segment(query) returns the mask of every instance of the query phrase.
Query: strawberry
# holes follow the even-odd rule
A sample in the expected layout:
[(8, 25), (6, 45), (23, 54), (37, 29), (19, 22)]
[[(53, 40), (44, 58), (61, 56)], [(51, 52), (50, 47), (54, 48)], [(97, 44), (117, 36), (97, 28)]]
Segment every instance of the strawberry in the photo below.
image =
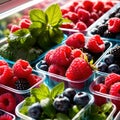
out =
[(93, 53), (97, 53), (104, 52), (105, 48), (105, 44), (102, 38), (98, 35), (93, 35), (95, 36), (90, 37), (86, 44), (87, 47), (89, 51), (91, 51)]

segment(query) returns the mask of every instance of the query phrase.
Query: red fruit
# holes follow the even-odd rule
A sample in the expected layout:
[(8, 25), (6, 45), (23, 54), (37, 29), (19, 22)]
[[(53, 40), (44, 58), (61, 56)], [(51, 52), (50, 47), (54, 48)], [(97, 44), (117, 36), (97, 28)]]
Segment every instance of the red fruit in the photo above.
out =
[(67, 70), (65, 76), (69, 79), (75, 81), (79, 81), (88, 79), (92, 74), (92, 69), (88, 63), (87, 61), (86, 61), (82, 58), (78, 58), (80, 57), (76, 58), (75, 58), (70, 65)]
[(104, 9), (102, 10), (103, 12), (104, 13), (111, 9), (111, 6), (109, 5), (105, 5)]
[(73, 48), (83, 48), (85, 44), (85, 37), (83, 33), (74, 33), (72, 34), (67, 38), (65, 43), (67, 43), (65, 44)]
[(94, 23), (96, 21), (94, 19), (90, 18), (86, 23), (87, 27), (88, 27)]
[(23, 28), (27, 28), (31, 25), (31, 21), (28, 19), (24, 18), (23, 20), (22, 18), (19, 24), (20, 27)]
[(115, 4), (110, 0), (109, 0), (105, 2), (105, 5), (110, 5), (111, 7)]
[(94, 3), (92, 1), (88, 0), (84, 0), (82, 3), (84, 9), (88, 11), (92, 11), (92, 10)]
[(95, 35), (91, 37), (90, 37), (88, 41), (87, 42), (86, 47), (87, 45), (88, 50), (94, 53), (97, 53), (104, 52), (105, 48), (105, 43), (104, 42), (99, 35)]
[(12, 25), (11, 30), (10, 28), (10, 32), (12, 32), (12, 33), (20, 29), (22, 29), (17, 25)]
[(111, 32), (115, 33), (120, 32), (120, 18), (114, 17), (112, 19), (111, 17), (108, 21), (108, 30)]
[(0, 66), (0, 83), (6, 85), (9, 80), (13, 77), (13, 72), (11, 68), (6, 65), (2, 65), (4, 66)]
[(119, 75), (115, 73), (112, 73), (108, 74), (108, 75), (105, 79), (105, 85), (106, 85), (108, 89), (110, 89), (111, 85), (117, 82), (120, 82), (120, 75)]
[(11, 93), (3, 93), (5, 94), (0, 95), (0, 109), (2, 109), (9, 112), (13, 112), (15, 109), (16, 105), (16, 101), (14, 97)]
[(62, 14), (63, 15), (69, 12), (67, 9), (62, 8), (61, 10)]
[(89, 20), (90, 16), (90, 14), (87, 10), (81, 9), (80, 8), (77, 12), (78, 16), (78, 19), (84, 22), (87, 22), (85, 21)]
[(41, 80), (41, 76), (40, 78), (39, 76), (34, 74), (30, 74), (27, 79), (28, 79), (30, 86), (32, 86), (39, 82)]
[(103, 2), (99, 0), (100, 1), (95, 2), (93, 8), (94, 9), (97, 11), (99, 11), (103, 9), (104, 7), (104, 2)]
[(91, 12), (90, 17), (91, 18), (95, 20), (97, 20), (99, 17), (97, 13), (95, 12)]
[(44, 59), (48, 65), (52, 64), (52, 55), (54, 54), (54, 50), (49, 50), (46, 54), (44, 58)]
[(4, 114), (0, 116), (0, 120), (13, 120), (13, 117), (7, 114)]
[(69, 58), (72, 50), (69, 46), (65, 45), (63, 45), (58, 47), (57, 47), (54, 52), (55, 53), (51, 56), (52, 58), (52, 63), (57, 64), (61, 66), (67, 66), (65, 67), (69, 66), (70, 62)]
[(74, 28), (80, 31), (85, 31), (87, 28), (86, 24), (84, 22), (80, 21), (78, 22), (77, 22)]
[(29, 76), (32, 72), (32, 68), (29, 63), (30, 62), (20, 59), (16, 61), (12, 68), (13, 68), (14, 75), (18, 77), (19, 78), (25, 78)]
[(0, 60), (0, 66), (7, 65), (5, 66), (9, 66), (8, 63), (4, 60)]
[(63, 23), (61, 26), (61, 28), (73, 29), (75, 26), (75, 24), (73, 23)]

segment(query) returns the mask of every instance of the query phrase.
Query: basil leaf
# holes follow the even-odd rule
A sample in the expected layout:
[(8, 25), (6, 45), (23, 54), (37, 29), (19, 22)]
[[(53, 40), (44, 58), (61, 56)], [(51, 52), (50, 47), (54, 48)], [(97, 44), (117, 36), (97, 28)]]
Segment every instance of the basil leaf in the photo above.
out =
[(62, 18), (62, 14), (60, 8), (61, 7), (57, 4), (52, 4), (54, 5), (49, 6), (45, 12), (47, 14), (48, 18), (48, 23), (52, 26), (56, 26)]

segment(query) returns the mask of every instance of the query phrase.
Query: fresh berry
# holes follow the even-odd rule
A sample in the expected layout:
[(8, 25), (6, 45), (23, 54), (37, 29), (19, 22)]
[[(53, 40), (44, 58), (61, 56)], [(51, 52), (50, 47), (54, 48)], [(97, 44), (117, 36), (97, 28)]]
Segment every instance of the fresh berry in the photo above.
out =
[(107, 65), (111, 65), (110, 64), (114, 63), (114, 55), (110, 54), (108, 54), (104, 56), (103, 60)]
[(21, 19), (19, 24), (20, 28), (29, 28), (30, 24), (31, 26), (31, 21), (29, 19), (23, 18), (25, 19)]
[(106, 85), (108, 89), (110, 89), (111, 85), (115, 83), (120, 81), (120, 75), (119, 75), (115, 73), (110, 73), (110, 75), (109, 73), (105, 79), (105, 85)]
[(18, 30), (22, 29), (17, 25), (12, 25), (10, 32), (12, 32), (12, 33), (17, 31)]
[(25, 78), (19, 78), (15, 83), (16, 89), (21, 90), (26, 90), (30, 88), (29, 81)]
[(73, 34), (69, 36), (66, 40), (66, 44), (71, 47), (74, 48), (83, 48), (85, 44), (85, 38), (83, 33), (73, 33)]
[(92, 69), (88, 63), (87, 61), (86, 61), (82, 58), (75, 58), (72, 62), (68, 68), (66, 72), (66, 76), (68, 79), (76, 81), (76, 80), (79, 81), (88, 79), (92, 74)]
[(85, 31), (87, 28), (87, 26), (84, 22), (80, 21), (78, 22), (77, 22), (74, 28), (80, 31)]
[(118, 45), (117, 45), (110, 50), (110, 54), (113, 54), (116, 60), (119, 56), (120, 58), (120, 46)]
[(61, 26), (61, 28), (73, 29), (75, 26), (75, 24), (73, 23), (63, 23)]
[(0, 83), (6, 85), (9, 80), (13, 77), (13, 73), (12, 69), (8, 66), (6, 65), (2, 65), (4, 66), (0, 66)]
[(16, 105), (16, 101), (13, 95), (14, 94), (8, 93), (3, 93), (5, 94), (0, 95), (0, 109), (2, 109), (9, 112), (13, 112), (15, 109)]
[(4, 60), (0, 60), (0, 66), (6, 65), (9, 66), (7, 62)]
[(69, 46), (65, 45), (64, 45), (57, 47), (54, 52), (54, 54), (52, 54), (51, 58), (52, 56), (52, 62), (53, 64), (57, 64), (61, 66), (69, 66), (70, 62), (69, 58), (72, 50)]
[(84, 9), (88, 11), (92, 11), (92, 10), (94, 3), (92, 1), (88, 0), (84, 0), (82, 3)]
[(39, 63), (39, 69), (46, 71), (48, 71), (48, 65), (46, 61), (45, 60), (41, 60)]
[(59, 95), (61, 96), (56, 97), (53, 102), (53, 105), (54, 107), (57, 111), (66, 113), (68, 110), (70, 106), (70, 102), (69, 98), (68, 98), (65, 96)]
[(0, 120), (13, 120), (13, 117), (7, 114), (3, 114), (5, 115), (0, 116)]
[(104, 62), (99, 62), (97, 65), (97, 69), (102, 72), (106, 72), (108, 67), (108, 65)]
[(115, 33), (120, 32), (120, 19), (116, 17), (112, 18), (111, 17), (108, 21), (108, 30), (113, 33)]
[(105, 44), (101, 37), (99, 35), (95, 35), (91, 37), (90, 37), (88, 41), (86, 47), (87, 45), (88, 50), (89, 50), (94, 53), (99, 53), (104, 51), (105, 49)]
[(97, 20), (99, 17), (97, 13), (95, 12), (91, 12), (90, 17), (90, 18), (94, 18), (92, 19)]
[(80, 105), (81, 107), (85, 107), (88, 103), (90, 99), (89, 98), (88, 94), (85, 92), (80, 92), (76, 93), (76, 94), (73, 99), (73, 100), (76, 105)]
[(114, 73), (112, 72), (119, 74), (120, 72), (120, 67), (116, 64), (112, 64), (108, 66), (108, 71), (106, 72), (110, 73)]
[(97, 11), (99, 11), (103, 9), (104, 7), (104, 2), (103, 2), (99, 0), (98, 1), (94, 3), (93, 9)]
[(28, 77), (32, 72), (32, 68), (28, 61), (27, 61), (20, 59), (16, 61), (12, 68), (13, 68), (14, 74), (15, 75), (19, 78), (22, 78), (20, 77), (24, 78)]
[(41, 115), (42, 113), (42, 108), (40, 104), (40, 103), (37, 102), (37, 103), (32, 104), (28, 109), (28, 116), (30, 116), (32, 118), (37, 120), (37, 118), (38, 120)]

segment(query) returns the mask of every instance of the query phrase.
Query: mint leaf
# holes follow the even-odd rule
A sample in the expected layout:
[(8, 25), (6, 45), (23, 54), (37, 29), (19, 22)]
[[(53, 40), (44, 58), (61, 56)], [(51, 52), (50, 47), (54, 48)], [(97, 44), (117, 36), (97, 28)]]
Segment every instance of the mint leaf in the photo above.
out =
[(58, 84), (54, 87), (53, 88), (51, 91), (51, 98), (54, 99), (57, 95), (61, 94), (64, 90), (64, 83), (62, 82)]
[(31, 95), (35, 96), (38, 100), (44, 99), (50, 96), (50, 91), (48, 87), (46, 85), (42, 84), (41, 83), (40, 88), (33, 88), (31, 91)]
[(111, 102), (107, 102), (109, 103), (104, 104), (101, 106), (101, 110), (106, 113), (111, 111), (112, 110), (112, 106), (113, 106)]
[(47, 17), (43, 10), (38, 9), (34, 9), (30, 11), (30, 18), (32, 22), (38, 22), (42, 23), (47, 24)]
[(47, 14), (48, 20), (49, 25), (54, 26), (55, 26), (60, 22), (62, 18), (62, 14), (60, 8), (61, 7), (57, 4), (54, 4), (50, 6), (46, 9), (45, 13)]

